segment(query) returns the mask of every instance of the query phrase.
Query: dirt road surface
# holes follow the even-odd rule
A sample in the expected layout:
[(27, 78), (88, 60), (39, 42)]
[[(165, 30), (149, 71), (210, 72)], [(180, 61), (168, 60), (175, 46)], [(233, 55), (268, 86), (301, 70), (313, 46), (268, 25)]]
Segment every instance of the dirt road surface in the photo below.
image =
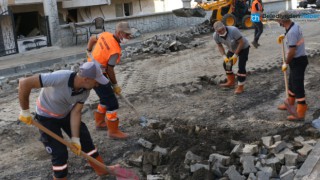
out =
[[(95, 143), (107, 164), (123, 163), (128, 154), (144, 149), (136, 143), (140, 136), (162, 147), (171, 149), (178, 145), (185, 149), (174, 159), (168, 160), (169, 169), (167, 173), (174, 177), (187, 150), (191, 149), (198, 154), (207, 155), (213, 152), (210, 147), (216, 146), (218, 152), (230, 151), (230, 139), (240, 140), (246, 142), (258, 141), (263, 135), (272, 134), (281, 134), (291, 130), (302, 130), (304, 124), (286, 121), (287, 112), (278, 111), (276, 107), (284, 98), (284, 87), (283, 74), (280, 68), (282, 63), (281, 54), (281, 46), (276, 43), (276, 37), (285, 31), (275, 23), (268, 23), (265, 28), (260, 41), (261, 46), (258, 50), (251, 47), (247, 69), (249, 73), (245, 86), (245, 92), (240, 95), (234, 95), (232, 90), (221, 89), (218, 85), (212, 83), (212, 78), (224, 77), (221, 57), (218, 52), (211, 33), (196, 37), (205, 44), (191, 49), (157, 56), (146, 54), (143, 58), (133, 61), (123, 63), (116, 67), (118, 81), (123, 89), (123, 93), (132, 102), (139, 112), (151, 120), (157, 120), (167, 127), (172, 126), (177, 133), (161, 140), (157, 134), (157, 129), (143, 128), (137, 124), (138, 120), (133, 111), (127, 106), (123, 100), (119, 99), (120, 105), (119, 113), (123, 130), (131, 135), (130, 139), (123, 141), (109, 140), (106, 135), (106, 131), (95, 131), (92, 109), (98, 102), (93, 90), (82, 119), (88, 126)], [(39, 134), (37, 128), (17, 123), (18, 112), (20, 111), (16, 92), (1, 99), (0, 124), (0, 179), (50, 179), (52, 175), (50, 159), (39, 139)], [(313, 120), (313, 114), (320, 106), (319, 95), (320, 83), (320, 56), (309, 58), (305, 81), (308, 109), (306, 121)], [(85, 161), (69, 152), (69, 179), (99, 179)], [(319, 22), (297, 22), (302, 26), (307, 49), (320, 50), (320, 29)], [(198, 126), (203, 130), (196, 136), (189, 133), (188, 128)], [(253, 30), (242, 30), (243, 34), (248, 38), (250, 43), (253, 38)], [(34, 102), (39, 92), (34, 90), (30, 99)]]

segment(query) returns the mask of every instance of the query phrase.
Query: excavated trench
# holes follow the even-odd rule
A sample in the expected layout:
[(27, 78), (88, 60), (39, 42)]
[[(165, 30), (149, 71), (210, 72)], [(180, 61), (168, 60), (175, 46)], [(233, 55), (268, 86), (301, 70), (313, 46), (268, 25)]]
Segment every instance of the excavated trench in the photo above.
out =
[[(166, 132), (164, 136), (163, 134), (166, 128), (166, 122), (165, 122), (147, 133), (141, 135), (147, 140), (161, 147), (165, 147), (170, 150), (167, 156), (161, 158), (159, 166), (153, 166), (152, 174), (164, 174), (168, 177), (175, 179), (217, 179), (221, 178), (211, 170), (207, 170), (203, 168), (192, 173), (189, 168), (187, 168), (185, 163), (186, 153), (189, 151), (204, 158), (201, 163), (207, 164), (212, 167), (212, 163), (208, 162), (207, 158), (210, 154), (217, 153), (226, 156), (230, 156), (230, 165), (235, 165), (240, 173), (243, 169), (239, 157), (234, 155), (230, 155), (236, 143), (240, 142), (245, 144), (256, 143), (259, 147), (259, 153), (253, 155), (257, 156), (262, 150), (262, 144), (260, 141), (262, 136), (260, 131), (253, 131), (249, 129), (246, 131), (238, 131), (230, 129), (210, 127), (194, 126), (187, 125), (180, 120), (179, 123), (170, 123), (170, 130), (175, 133)], [(293, 128), (282, 128), (265, 135), (269, 136), (280, 135), (283, 141), (292, 142), (294, 137), (301, 136), (307, 139), (312, 139), (319, 138), (320, 134), (318, 131), (314, 131), (310, 124), (304, 124), (299, 127)], [(300, 168), (306, 157), (301, 157), (297, 162), (297, 168)], [(281, 166), (275, 168), (278, 174), (279, 173)], [(167, 121), (170, 122), (177, 122), (176, 118)], [(292, 150), (298, 150), (301, 146), (297, 146)], [(147, 174), (142, 173), (145, 177)], [(228, 170), (226, 166), (224, 170)], [(145, 171), (142, 167), (141, 171)]]
[[(158, 119), (158, 121), (146, 130), (142, 131), (140, 136), (154, 145), (151, 149), (146, 148), (142, 148), (143, 152), (152, 152), (152, 148), (156, 146), (162, 147), (168, 149), (168, 154), (160, 157), (160, 163), (146, 169), (142, 163), (141, 167), (133, 166), (139, 170), (144, 177), (151, 174), (156, 175), (162, 175), (168, 179), (218, 179), (222, 177), (224, 172), (232, 165), (235, 165), (238, 171), (242, 173), (243, 167), (240, 161), (240, 157), (230, 154), (237, 143), (250, 144), (256, 144), (259, 150), (252, 155), (258, 158), (263, 153), (268, 157), (274, 157), (270, 152), (266, 153), (261, 140), (262, 137), (280, 135), (282, 141), (292, 145), (291, 150), (295, 152), (303, 147), (293, 139), (300, 136), (307, 140), (316, 139), (320, 137), (319, 131), (315, 130), (310, 124), (310, 120), (319, 117), (320, 111), (316, 108), (311, 108), (305, 122), (289, 122), (285, 120), (287, 113), (282, 113), (275, 108), (278, 103), (275, 99), (281, 99), (284, 87), (282, 78), (278, 77), (283, 75), (276, 69), (272, 67), (270, 69), (253, 71), (248, 77), (246, 93), (239, 96), (232, 95), (232, 90), (227, 90), (219, 88), (213, 80), (218, 76), (204, 76), (200, 77), (196, 84), (202, 87), (196, 91), (186, 91), (178, 93), (182, 86), (187, 88), (189, 84), (174, 85), (166, 89), (165, 94), (163, 89), (155, 89), (149, 99), (130, 98), (135, 104), (140, 103), (141, 107), (145, 107), (143, 101), (148, 102), (148, 106), (154, 107), (152, 112), (147, 107), (145, 113), (147, 117), (151, 117), (155, 114), (172, 114), (173, 117), (164, 117)], [(185, 163), (187, 152), (191, 152), (203, 158), (200, 163), (209, 165), (211, 168), (213, 164), (208, 161), (210, 155), (214, 153), (226, 156), (230, 156), (230, 164), (222, 168), (220, 176), (214, 171), (203, 168), (190, 173), (190, 165), (198, 162)], [(317, 68), (312, 67), (307, 70), (309, 74), (306, 78), (306, 88), (310, 97), (317, 94), (318, 83), (319, 78), (316, 74)], [(298, 170), (307, 157), (299, 155), (295, 165)], [(273, 168), (277, 174), (272, 177), (278, 177), (282, 166), (278, 164)], [(312, 57), (310, 63), (314, 65), (320, 64)], [(199, 113), (203, 108), (210, 109), (210, 112), (203, 113)], [(309, 106), (316, 106), (317, 102), (310, 100)], [(158, 104), (167, 104), (156, 109), (153, 103)], [(178, 99), (168, 96), (168, 94), (175, 94)], [(194, 109), (189, 115), (185, 109), (189, 110)], [(157, 102), (148, 101), (151, 99), (157, 99)], [(176, 110), (183, 113), (175, 114)], [(182, 97), (187, 94), (187, 100)], [(183, 102), (184, 107), (178, 106)], [(197, 116), (189, 118), (192, 114)], [(224, 81), (223, 77), (220, 82)]]

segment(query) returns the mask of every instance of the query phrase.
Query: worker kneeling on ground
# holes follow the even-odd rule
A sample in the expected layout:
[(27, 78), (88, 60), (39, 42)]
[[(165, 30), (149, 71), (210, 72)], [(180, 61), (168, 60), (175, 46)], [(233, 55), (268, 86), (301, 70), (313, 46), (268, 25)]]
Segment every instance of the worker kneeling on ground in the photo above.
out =
[[(107, 78), (103, 76), (99, 65), (92, 62), (88, 62), (81, 65), (79, 73), (68, 70), (62, 70), (51, 73), (45, 73), (33, 76), (20, 80), (19, 85), (19, 98), (21, 109), (19, 120), (27, 124), (32, 124), (33, 119), (29, 109), (29, 98), (31, 90), (37, 88), (42, 88), (39, 96), (37, 100), (36, 111), (36, 119), (45, 127), (57, 135), (63, 138), (61, 129), (71, 138), (71, 144), (75, 148), (71, 149), (75, 154), (80, 155), (81, 150), (102, 163), (103, 161), (93, 143), (86, 124), (81, 121), (81, 111), (85, 102), (89, 95), (91, 89), (98, 86), (100, 84), (107, 84), (108, 82)], [(40, 131), (41, 136), (41, 140), (49, 154), (51, 154), (52, 168), (54, 172), (54, 179), (65, 180), (67, 179), (68, 167), (67, 163), (68, 157), (67, 147), (52, 137)], [(107, 174), (106, 170), (89, 161), (91, 166), (99, 176)]]
[[(284, 27), (286, 31), (284, 35), (280, 35), (278, 38), (278, 43), (280, 44), (285, 43), (282, 41), (286, 40), (286, 43), (288, 51), (285, 62), (282, 66), (282, 71), (286, 71), (289, 64), (290, 69), (289, 80), (289, 97), (286, 101), (290, 106), (294, 106), (296, 100), (297, 104), (296, 113), (287, 117), (288, 120), (303, 120), (307, 109), (307, 104), (306, 104), (304, 84), (305, 71), (308, 64), (308, 59), (306, 55), (305, 46), (303, 35), (300, 26), (290, 20), (290, 15), (288, 11), (280, 11), (278, 15), (279, 18), (277, 20), (280, 26)], [(278, 105), (278, 109), (282, 110), (286, 110), (285, 104)]]
[[(94, 88), (95, 92), (99, 97), (100, 102), (98, 106), (97, 110), (94, 114), (96, 125), (96, 129), (99, 130), (108, 128), (108, 136), (112, 138), (120, 139), (124, 139), (128, 137), (128, 135), (119, 130), (119, 119), (117, 115), (117, 110), (119, 106), (118, 101), (115, 94), (120, 95), (121, 89), (117, 82), (117, 81), (114, 69), (115, 65), (120, 62), (121, 54), (121, 48), (120, 43), (124, 43), (131, 38), (131, 30), (129, 24), (126, 22), (119, 22), (116, 26), (114, 34), (108, 32), (104, 32), (96, 36), (92, 36), (89, 41), (87, 47), (88, 61), (95, 61), (100, 64), (104, 72), (104, 75), (112, 82), (105, 85), (100, 85)], [(94, 57), (94, 60), (90, 59)]]
[[(215, 31), (213, 37), (218, 47), (220, 53), (223, 57), (223, 66), (225, 70), (227, 77), (227, 82), (219, 86), (231, 88), (235, 86), (235, 75), (232, 70), (232, 67), (235, 65), (239, 57), (239, 61), (238, 65), (239, 69), (237, 75), (238, 85), (235, 91), (235, 94), (241, 94), (244, 89), (244, 83), (246, 79), (246, 65), (248, 58), (249, 50), (250, 46), (247, 39), (241, 34), (238, 28), (231, 26), (225, 26), (220, 20), (214, 23), (213, 27)], [(226, 55), (226, 53), (224, 48), (222, 44), (223, 44), (229, 49)]]

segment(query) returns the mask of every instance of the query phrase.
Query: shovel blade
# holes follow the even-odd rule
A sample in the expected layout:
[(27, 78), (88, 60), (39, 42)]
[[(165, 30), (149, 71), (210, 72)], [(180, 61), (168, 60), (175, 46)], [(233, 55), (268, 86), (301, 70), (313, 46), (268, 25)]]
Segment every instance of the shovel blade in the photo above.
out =
[(116, 179), (119, 180), (139, 180), (139, 176), (132, 170), (131, 170), (124, 168), (123, 168), (119, 166), (114, 166), (111, 168), (109, 168), (112, 174), (112, 175), (116, 176)]

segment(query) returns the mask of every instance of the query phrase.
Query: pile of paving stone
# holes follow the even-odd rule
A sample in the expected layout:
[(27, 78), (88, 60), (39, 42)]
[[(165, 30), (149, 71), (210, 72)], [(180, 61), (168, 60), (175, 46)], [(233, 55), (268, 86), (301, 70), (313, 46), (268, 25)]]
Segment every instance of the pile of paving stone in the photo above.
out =
[[(293, 139), (289, 139), (289, 134), (282, 138), (280, 135), (262, 137), (260, 141), (248, 144), (237, 141), (231, 140), (233, 147), (232, 151), (228, 154), (223, 154), (215, 152), (215, 148), (212, 148), (212, 153), (207, 157), (203, 157), (194, 153), (189, 150), (183, 150), (186, 152), (184, 161), (181, 163), (185, 170), (180, 172), (180, 179), (186, 179), (199, 171), (202, 174), (210, 174), (212, 179), (248, 180), (267, 180), (271, 179), (292, 180), (310, 152), (317, 142), (312, 139), (306, 140), (301, 136), (297, 136)], [(169, 180), (173, 178), (169, 173), (170, 169), (165, 167), (168, 159), (177, 159), (172, 156), (177, 155), (177, 151), (181, 152), (181, 147), (162, 147), (144, 139), (140, 138), (137, 143), (142, 146), (144, 150), (138, 151), (128, 156), (126, 162), (132, 166), (139, 167), (148, 179)], [(169, 134), (175, 133), (175, 129), (171, 126), (165, 128), (159, 133), (160, 139)], [(148, 127), (158, 127), (155, 120)]]
[[(314, 9), (300, 9), (298, 10), (287, 10), (288, 14), (294, 16), (292, 17), (297, 17), (299, 15), (313, 14), (318, 13), (318, 11)], [(267, 14), (272, 15), (276, 16), (279, 12), (280, 11), (278, 11), (272, 11)]]
[(316, 56), (319, 56), (320, 54), (320, 49), (316, 49), (306, 48), (306, 52), (308, 57), (312, 58)]
[(122, 58), (129, 58), (133, 56), (145, 53), (158, 54), (162, 54), (189, 49), (200, 45), (205, 43), (194, 38), (194, 37), (211, 32), (211, 28), (208, 20), (204, 22), (195, 26), (189, 28), (187, 31), (183, 32), (172, 33), (168, 34), (156, 35), (142, 42), (135, 46), (129, 46), (125, 48), (122, 52)]

